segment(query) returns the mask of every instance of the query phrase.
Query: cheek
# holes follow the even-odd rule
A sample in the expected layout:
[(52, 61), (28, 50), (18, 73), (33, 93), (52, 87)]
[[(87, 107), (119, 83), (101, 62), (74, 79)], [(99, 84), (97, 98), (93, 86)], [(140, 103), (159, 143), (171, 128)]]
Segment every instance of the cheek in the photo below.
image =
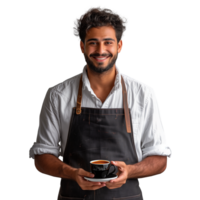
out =
[(85, 48), (85, 52), (88, 52), (86, 53), (90, 54), (96, 51), (96, 47), (94, 46), (86, 46)]

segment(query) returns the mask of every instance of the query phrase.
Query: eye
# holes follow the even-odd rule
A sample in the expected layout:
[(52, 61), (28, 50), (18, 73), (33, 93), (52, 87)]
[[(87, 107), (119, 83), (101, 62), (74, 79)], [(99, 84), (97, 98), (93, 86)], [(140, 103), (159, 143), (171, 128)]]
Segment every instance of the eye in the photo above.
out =
[(110, 41), (106, 41), (105, 44), (108, 45), (112, 44), (112, 42)]
[(96, 45), (96, 42), (91, 42), (88, 44), (92, 45)]
[[(91, 42), (88, 44), (96, 44), (96, 42)], [(106, 44), (112, 44), (112, 42), (106, 42)]]

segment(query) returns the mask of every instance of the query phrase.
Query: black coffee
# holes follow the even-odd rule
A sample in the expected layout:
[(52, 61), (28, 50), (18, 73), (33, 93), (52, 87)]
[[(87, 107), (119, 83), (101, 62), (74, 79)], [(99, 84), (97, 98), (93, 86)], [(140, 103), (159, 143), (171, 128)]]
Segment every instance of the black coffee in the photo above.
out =
[(110, 162), (102, 160), (100, 160), (92, 162), (92, 164), (108, 164)]

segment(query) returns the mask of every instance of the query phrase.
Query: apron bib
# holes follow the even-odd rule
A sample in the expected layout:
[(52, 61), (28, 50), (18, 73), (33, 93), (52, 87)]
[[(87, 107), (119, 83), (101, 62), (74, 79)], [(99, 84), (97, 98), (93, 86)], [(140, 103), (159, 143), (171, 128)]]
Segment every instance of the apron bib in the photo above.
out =
[[(63, 162), (75, 168), (82, 168), (85, 170), (90, 172), (90, 161), (100, 159), (119, 161), (123, 161), (127, 164), (134, 164), (138, 162), (137, 154), (136, 154), (130, 118), (130, 112), (128, 108), (126, 90), (123, 78), (122, 79), (122, 87), (124, 108), (120, 109), (105, 109), (87, 108), (81, 107), (82, 91), (82, 77), (81, 76), (77, 101), (77, 107), (73, 108), (71, 120), (67, 142), (63, 158)], [(62, 179), (58, 200), (62, 200), (66, 199), (71, 200), (137, 200), (143, 200), (142, 193), (140, 189), (138, 179), (127, 179), (126, 183), (119, 188), (110, 190), (106, 186), (94, 191), (86, 190), (82, 190), (79, 185), (75, 181), (67, 179)]]

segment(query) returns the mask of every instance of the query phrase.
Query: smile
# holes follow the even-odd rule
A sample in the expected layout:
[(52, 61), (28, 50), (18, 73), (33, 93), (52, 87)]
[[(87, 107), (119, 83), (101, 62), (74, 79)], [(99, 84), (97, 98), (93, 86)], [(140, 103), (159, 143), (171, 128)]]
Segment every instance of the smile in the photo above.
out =
[(103, 56), (94, 56), (93, 58), (98, 62), (103, 62), (104, 61), (109, 57), (111, 56), (101, 57)]

